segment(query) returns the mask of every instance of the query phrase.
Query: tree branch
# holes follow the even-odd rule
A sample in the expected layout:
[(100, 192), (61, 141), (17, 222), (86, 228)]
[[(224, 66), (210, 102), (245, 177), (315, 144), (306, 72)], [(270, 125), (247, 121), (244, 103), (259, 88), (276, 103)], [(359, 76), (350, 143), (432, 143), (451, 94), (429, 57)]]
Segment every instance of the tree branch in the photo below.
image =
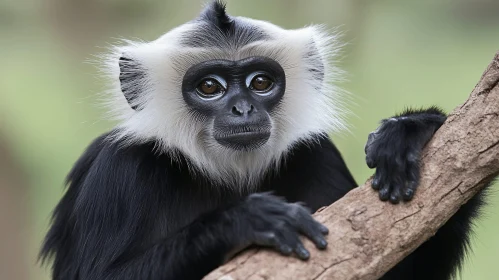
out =
[(452, 112), (445, 123), (426, 146), (422, 156), (421, 183), (413, 201), (396, 205), (379, 201), (378, 195), (370, 188), (370, 180), (362, 186), (353, 190), (340, 200), (314, 214), (317, 220), (323, 223), (331, 230), (327, 238), (329, 245), (326, 251), (315, 250), (311, 242), (304, 240), (306, 247), (312, 249), (312, 258), (306, 262), (293, 258), (281, 256), (277, 253), (262, 248), (249, 250), (208, 275), (204, 280), (223, 279), (357, 279), (377, 279), (434, 234), (458, 209), (495, 177), (499, 172), (499, 51), (484, 73), (467, 101)]

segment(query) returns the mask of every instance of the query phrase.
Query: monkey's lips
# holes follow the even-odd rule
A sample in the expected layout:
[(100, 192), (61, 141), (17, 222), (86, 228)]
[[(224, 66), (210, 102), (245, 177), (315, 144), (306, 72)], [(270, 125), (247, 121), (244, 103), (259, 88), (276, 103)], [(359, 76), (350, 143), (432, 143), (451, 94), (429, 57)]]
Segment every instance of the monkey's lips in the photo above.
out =
[(270, 129), (250, 129), (244, 128), (242, 129), (235, 129), (228, 132), (223, 133), (214, 133), (214, 137), (217, 142), (223, 146), (231, 149), (238, 150), (253, 150), (258, 148), (265, 144), (269, 139), (271, 134)]

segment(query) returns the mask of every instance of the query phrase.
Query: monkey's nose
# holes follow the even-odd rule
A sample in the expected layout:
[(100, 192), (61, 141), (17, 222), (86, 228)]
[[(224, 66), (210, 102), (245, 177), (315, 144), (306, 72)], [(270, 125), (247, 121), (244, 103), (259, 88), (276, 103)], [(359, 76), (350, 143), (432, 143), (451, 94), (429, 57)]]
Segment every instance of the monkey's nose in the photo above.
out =
[(234, 105), (231, 110), (232, 115), (241, 116), (249, 115), (255, 111), (256, 111), (255, 107), (253, 105), (246, 101), (242, 101), (244, 102), (239, 102)]

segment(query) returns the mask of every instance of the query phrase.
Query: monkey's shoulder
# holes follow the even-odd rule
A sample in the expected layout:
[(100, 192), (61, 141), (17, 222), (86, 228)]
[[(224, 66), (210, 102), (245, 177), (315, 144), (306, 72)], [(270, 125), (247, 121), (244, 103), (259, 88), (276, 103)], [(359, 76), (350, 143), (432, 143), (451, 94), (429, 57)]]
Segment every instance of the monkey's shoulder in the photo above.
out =
[(118, 140), (114, 138), (114, 131), (110, 131), (96, 138), (86, 149), (76, 162), (73, 167), (67, 178), (67, 183), (71, 185), (92, 184), (94, 187), (100, 185), (141, 185), (159, 177), (167, 177), (166, 173), (174, 167), (171, 156), (164, 153), (158, 153), (154, 141), (146, 141), (139, 143), (129, 143), (126, 139)]

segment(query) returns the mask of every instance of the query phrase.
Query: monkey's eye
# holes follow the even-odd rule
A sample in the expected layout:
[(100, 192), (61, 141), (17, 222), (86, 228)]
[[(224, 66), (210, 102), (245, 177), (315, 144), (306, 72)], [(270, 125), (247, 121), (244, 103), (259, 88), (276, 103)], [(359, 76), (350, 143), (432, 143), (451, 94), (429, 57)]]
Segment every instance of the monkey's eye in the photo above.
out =
[(259, 93), (263, 93), (269, 91), (273, 86), (274, 82), (268, 77), (262, 74), (257, 74), (259, 75), (254, 76), (250, 83), (249, 88)]
[(223, 86), (216, 80), (212, 78), (209, 78), (205, 79), (198, 85), (197, 90), (200, 94), (204, 96), (209, 98), (214, 97), (218, 95), (223, 94), (225, 90)]

